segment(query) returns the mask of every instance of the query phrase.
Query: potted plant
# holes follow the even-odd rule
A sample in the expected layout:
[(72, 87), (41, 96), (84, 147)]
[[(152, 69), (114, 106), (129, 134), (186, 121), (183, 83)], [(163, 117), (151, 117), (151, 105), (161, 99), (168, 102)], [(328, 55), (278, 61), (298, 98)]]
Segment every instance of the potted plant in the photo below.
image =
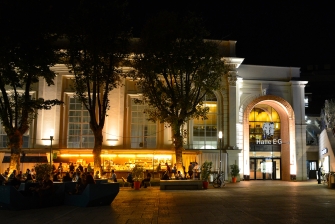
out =
[(212, 166), (212, 162), (205, 161), (202, 165), (201, 168), (201, 178), (203, 181), (203, 188), (206, 189), (208, 188), (208, 181)]
[(139, 190), (140, 188), (141, 181), (140, 180), (142, 179), (143, 173), (144, 171), (143, 166), (136, 164), (134, 168), (132, 170), (132, 175), (134, 182), (134, 188), (135, 190)]
[(232, 164), (234, 165), (230, 165), (231, 171), (230, 171), (232, 178), (232, 182), (235, 183), (236, 183), (236, 178), (239, 174), (240, 170), (238, 165), (236, 164)]
[(47, 173), (48, 174), (50, 175), (52, 171), (52, 166), (49, 164), (37, 164), (35, 165), (36, 179), (38, 181), (42, 181)]

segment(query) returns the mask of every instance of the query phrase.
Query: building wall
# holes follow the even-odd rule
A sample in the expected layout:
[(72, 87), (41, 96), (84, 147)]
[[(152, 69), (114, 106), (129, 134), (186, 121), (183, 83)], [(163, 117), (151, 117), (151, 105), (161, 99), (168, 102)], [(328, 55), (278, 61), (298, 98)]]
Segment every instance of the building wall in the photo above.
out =
[[(239, 163), (241, 170), (241, 176), (249, 174), (249, 152), (248, 147), (249, 141), (248, 122), (245, 118), (255, 104), (262, 102), (276, 107), (281, 115), (281, 119), (284, 125), (282, 137), (288, 141), (282, 148), (282, 179), (289, 180), (291, 175), (295, 175), (300, 180), (305, 180), (307, 175), (305, 163), (307, 159), (306, 146), (306, 127), (304, 119), (304, 87), (307, 82), (291, 80), (299, 77), (299, 68), (286, 68), (266, 66), (242, 65), (243, 59), (239, 58), (229, 58), (229, 70), (227, 74), (223, 74), (224, 78), (223, 89), (216, 92), (218, 112), (217, 126), (219, 131), (223, 131), (222, 147), (227, 164), (223, 164), (225, 171), (229, 171), (229, 164)], [(52, 131), (54, 136), (52, 144), (53, 151), (59, 154), (74, 151), (90, 153), (91, 148), (79, 149), (67, 149), (68, 98), (73, 94), (73, 81), (72, 76), (64, 65), (57, 65), (53, 68), (58, 74), (55, 80), (55, 85), (48, 87), (42, 79), (38, 86), (38, 96), (47, 99), (57, 98), (64, 101), (64, 105), (54, 107), (50, 110), (44, 110), (39, 113), (36, 122), (36, 127), (32, 137), (35, 141), (30, 147), (45, 153), (50, 145), (50, 136)], [(148, 149), (130, 149), (130, 117), (129, 100), (133, 97), (140, 97), (141, 92), (132, 80), (125, 79), (123, 85), (109, 93), (110, 107), (103, 132), (104, 136), (103, 149), (105, 153), (126, 152), (146, 153)], [(171, 129), (162, 124), (157, 124), (157, 147), (153, 150), (157, 152), (163, 151), (172, 153)], [(218, 169), (218, 150), (199, 150), (195, 151), (189, 150), (185, 155), (185, 163), (192, 162), (193, 159), (202, 162), (208, 159), (215, 160), (213, 165), (214, 169)]]

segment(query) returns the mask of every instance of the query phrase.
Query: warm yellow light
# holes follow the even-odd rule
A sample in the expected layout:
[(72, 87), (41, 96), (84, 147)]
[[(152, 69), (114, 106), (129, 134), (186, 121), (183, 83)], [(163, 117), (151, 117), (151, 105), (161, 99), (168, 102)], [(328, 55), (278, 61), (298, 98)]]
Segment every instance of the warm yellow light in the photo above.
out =
[(136, 157), (141, 158), (151, 157), (154, 155), (152, 154), (139, 154), (137, 155), (136, 156)]
[(117, 155), (115, 154), (102, 154), (101, 157), (117, 157)]
[(93, 157), (93, 154), (62, 154), (59, 156), (64, 157)]
[(154, 155), (155, 160), (157, 157), (157, 159), (160, 158), (167, 158), (171, 159), (173, 157), (170, 155)]
[(78, 154), (62, 154), (59, 156), (64, 157), (76, 157), (74, 156), (78, 157), (80, 155)]
[(79, 157), (93, 157), (93, 154), (79, 154)]
[(133, 154), (119, 154), (118, 157), (123, 158), (133, 158), (136, 156)]

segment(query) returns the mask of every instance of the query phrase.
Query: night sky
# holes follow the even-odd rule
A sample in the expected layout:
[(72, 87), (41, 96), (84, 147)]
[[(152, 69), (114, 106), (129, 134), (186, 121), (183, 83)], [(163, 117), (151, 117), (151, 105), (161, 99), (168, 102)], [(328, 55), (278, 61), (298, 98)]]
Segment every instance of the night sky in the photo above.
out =
[(164, 0), (158, 1), (148, 0), (144, 1), (136, 0), (129, 0), (129, 7), (134, 37), (139, 36), (143, 25), (147, 19), (151, 17), (159, 11), (171, 11), (181, 15), (187, 11), (195, 12), (205, 20), (206, 27), (211, 33), (210, 39), (237, 40), (237, 57), (245, 58), (244, 64), (249, 64), (299, 67), (310, 64), (323, 64), (327, 63), (334, 64), (335, 56), (335, 15), (334, 10), (330, 3), (326, 4), (307, 1), (275, 1), (243, 1), (224, 1), (212, 0), (196, 3), (199, 1), (182, 1)]

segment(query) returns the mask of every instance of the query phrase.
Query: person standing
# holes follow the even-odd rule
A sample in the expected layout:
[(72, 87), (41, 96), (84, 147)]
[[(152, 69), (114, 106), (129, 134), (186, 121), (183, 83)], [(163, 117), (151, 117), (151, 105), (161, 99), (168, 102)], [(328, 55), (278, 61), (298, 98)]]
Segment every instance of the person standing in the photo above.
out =
[(87, 172), (91, 174), (92, 174), (93, 170), (90, 164), (90, 162), (87, 167)]
[(113, 182), (117, 182), (117, 175), (116, 175), (114, 170), (112, 170), (112, 174), (111, 178)]
[(69, 167), (70, 173), (72, 172), (73, 173), (75, 169), (74, 165), (73, 164), (72, 162)]
[(160, 162), (156, 169), (160, 179), (161, 177), (161, 165)]
[(62, 163), (61, 161), (58, 167), (58, 173), (59, 171), (61, 175), (63, 172), (63, 168)]
[(171, 171), (171, 169), (169, 165), (167, 164), (169, 163), (165, 163), (166, 167), (166, 171), (168, 176), (170, 177)]
[(192, 162), (191, 162), (188, 168), (188, 173), (191, 180), (193, 177), (193, 166)]

